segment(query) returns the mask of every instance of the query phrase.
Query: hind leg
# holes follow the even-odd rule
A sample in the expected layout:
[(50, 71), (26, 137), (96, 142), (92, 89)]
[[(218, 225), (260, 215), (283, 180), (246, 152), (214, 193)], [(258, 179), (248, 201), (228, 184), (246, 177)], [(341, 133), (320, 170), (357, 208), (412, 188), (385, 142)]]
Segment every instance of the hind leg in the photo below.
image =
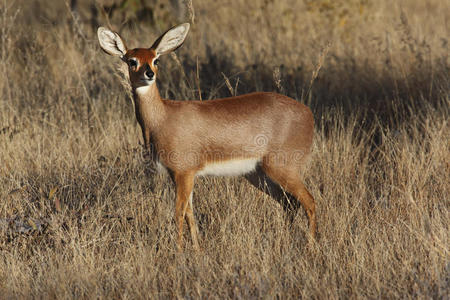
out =
[(310, 232), (312, 237), (315, 237), (316, 231), (316, 227), (315, 204), (314, 199), (303, 184), (300, 174), (300, 168), (296, 168), (292, 166), (288, 166), (285, 164), (281, 165), (277, 165), (272, 163), (264, 162), (262, 168), (266, 175), (276, 182), (284, 189), (295, 197), (300, 203), (304, 208), (308, 216)]
[(290, 221), (293, 221), (293, 217), (297, 211), (301, 206), (300, 202), (292, 195), (284, 189), (276, 182), (269, 177), (264, 171), (261, 166), (257, 166), (256, 171), (245, 175), (246, 180), (259, 190), (264, 193), (268, 195), (279, 203), (283, 208), (287, 214)]

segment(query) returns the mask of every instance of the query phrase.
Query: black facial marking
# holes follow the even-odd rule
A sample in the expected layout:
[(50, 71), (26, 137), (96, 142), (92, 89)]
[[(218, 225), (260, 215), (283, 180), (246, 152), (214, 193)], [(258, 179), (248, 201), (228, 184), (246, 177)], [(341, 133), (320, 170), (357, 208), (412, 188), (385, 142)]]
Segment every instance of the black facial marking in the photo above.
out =
[(129, 62), (129, 66), (132, 68), (136, 68), (137, 66), (137, 61), (134, 59), (130, 59)]

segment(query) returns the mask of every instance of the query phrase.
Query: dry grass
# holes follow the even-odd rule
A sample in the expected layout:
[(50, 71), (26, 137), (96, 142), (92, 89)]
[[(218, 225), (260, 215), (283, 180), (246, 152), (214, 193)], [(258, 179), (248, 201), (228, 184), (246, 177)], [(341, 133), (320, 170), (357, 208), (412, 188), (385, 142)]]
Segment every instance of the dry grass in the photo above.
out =
[[(278, 90), (312, 106), (316, 119), (316, 133), (313, 158), (306, 181), (317, 202), (319, 235), (317, 242), (307, 245), (307, 219), (301, 211), (291, 225), (279, 205), (241, 178), (206, 178), (197, 180), (194, 195), (195, 213), (200, 225), (202, 253), (194, 253), (189, 242), (184, 253), (177, 253), (175, 244), (174, 191), (168, 179), (150, 173), (141, 156), (140, 137), (130, 100), (115, 61), (101, 52), (90, 23), (74, 22), (64, 2), (22, 1), (0, 3), (0, 218), (45, 219), (50, 223), (45, 234), (17, 235), (0, 231), (0, 298), (386, 298), (447, 298), (450, 292), (449, 231), (449, 100), (448, 21), (450, 8), (446, 1), (268, 1), (192, 1), (184, 20), (195, 17), (195, 23), (184, 47), (161, 61), (162, 72), (159, 84), (163, 96), (181, 99), (212, 98), (258, 90)], [(155, 2), (155, 22), (129, 22), (121, 29), (132, 47), (150, 44), (157, 34), (177, 22), (169, 7)], [(109, 20), (114, 27), (121, 25), (118, 15)], [(87, 8), (82, 1), (79, 12), (87, 14)], [(330, 44), (326, 57), (319, 55)]]

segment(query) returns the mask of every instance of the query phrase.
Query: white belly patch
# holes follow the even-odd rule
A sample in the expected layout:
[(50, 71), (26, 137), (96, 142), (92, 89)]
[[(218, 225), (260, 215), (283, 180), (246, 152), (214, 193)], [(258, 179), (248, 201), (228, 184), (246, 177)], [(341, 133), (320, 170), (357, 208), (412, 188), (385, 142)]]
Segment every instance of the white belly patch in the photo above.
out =
[(156, 170), (158, 174), (163, 174), (167, 173), (167, 168), (158, 160), (156, 160)]
[(235, 176), (245, 174), (254, 171), (260, 159), (253, 158), (251, 159), (246, 159), (232, 160), (213, 163), (207, 165), (206, 164), (204, 168), (197, 172), (198, 176), (210, 175), (217, 176)]

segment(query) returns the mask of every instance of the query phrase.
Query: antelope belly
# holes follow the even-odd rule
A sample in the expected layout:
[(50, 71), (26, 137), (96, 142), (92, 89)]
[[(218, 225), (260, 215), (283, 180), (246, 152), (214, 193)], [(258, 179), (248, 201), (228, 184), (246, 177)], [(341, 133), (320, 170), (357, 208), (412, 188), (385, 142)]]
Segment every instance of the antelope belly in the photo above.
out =
[(245, 174), (254, 171), (256, 167), (260, 160), (261, 159), (254, 158), (250, 159), (244, 159), (216, 162), (208, 164), (196, 174), (199, 176), (211, 175), (216, 176), (235, 176)]

